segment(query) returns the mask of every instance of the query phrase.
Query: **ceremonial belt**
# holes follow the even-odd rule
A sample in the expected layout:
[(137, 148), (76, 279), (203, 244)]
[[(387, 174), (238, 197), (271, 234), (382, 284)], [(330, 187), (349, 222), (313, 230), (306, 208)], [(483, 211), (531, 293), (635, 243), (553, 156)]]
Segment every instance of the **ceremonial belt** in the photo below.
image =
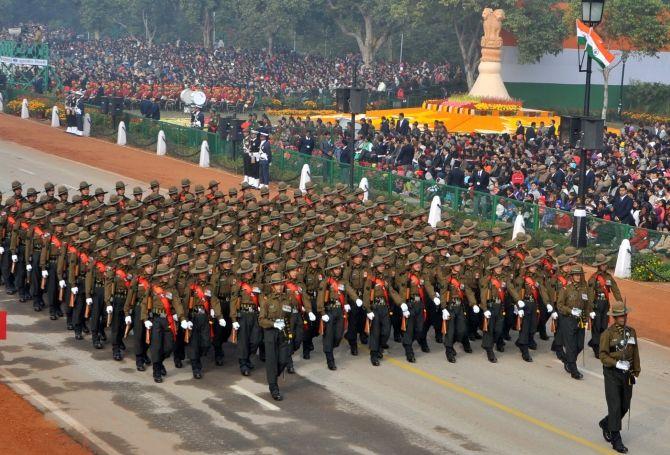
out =
[(537, 283), (531, 277), (527, 276), (525, 278), (524, 276), (524, 281), (527, 285), (531, 287), (531, 291), (535, 302), (539, 302), (539, 293), (538, 289), (536, 285)]
[(374, 300), (374, 287), (378, 286), (381, 287), (384, 295), (386, 305), (389, 305), (389, 296), (385, 281), (378, 278), (371, 278), (371, 281), (373, 285), (372, 289), (370, 291), (370, 302), (372, 303)]
[(329, 286), (335, 291), (336, 297), (339, 303), (341, 308), (344, 310), (345, 301), (345, 297), (343, 293), (340, 291), (339, 287), (339, 283), (334, 278), (330, 277), (329, 277), (327, 281), (328, 286)]
[(558, 280), (561, 284), (564, 289), (567, 286), (568, 282), (566, 278), (562, 276), (558, 276), (557, 278)]
[(454, 277), (450, 277), (449, 284), (457, 289), (459, 299), (462, 301), (464, 300), (464, 293), (462, 289), (461, 288), (461, 283)]
[(254, 306), (258, 307), (259, 306), (259, 302), (258, 295), (253, 292), (253, 290), (249, 284), (242, 282), (240, 285), (241, 289), (247, 294), (252, 301), (254, 305)]
[(496, 278), (492, 276), (491, 275), (489, 279), (491, 283), (496, 289), (501, 303), (504, 302), (505, 298), (505, 291), (503, 287), (502, 288), (502, 283)]
[(299, 309), (300, 313), (305, 311), (301, 288), (294, 283), (290, 282), (286, 282), (286, 287), (294, 294), (295, 298), (299, 305)]
[(165, 310), (166, 318), (174, 339), (176, 339), (177, 331), (175, 322), (172, 314), (170, 301), (165, 295), (164, 290), (158, 286), (153, 286), (153, 292), (158, 295), (159, 299), (163, 305), (163, 309)]
[(420, 299), (421, 299), (422, 303), (425, 303), (426, 298), (425, 294), (425, 290), (422, 284), (421, 285), (421, 280), (415, 275), (411, 273), (409, 275), (410, 283), (417, 287)]
[(606, 281), (602, 275), (598, 274), (597, 276), (596, 274), (596, 279), (601, 289), (602, 289), (606, 299), (609, 301), (609, 292), (610, 294), (609, 288), (606, 283)]

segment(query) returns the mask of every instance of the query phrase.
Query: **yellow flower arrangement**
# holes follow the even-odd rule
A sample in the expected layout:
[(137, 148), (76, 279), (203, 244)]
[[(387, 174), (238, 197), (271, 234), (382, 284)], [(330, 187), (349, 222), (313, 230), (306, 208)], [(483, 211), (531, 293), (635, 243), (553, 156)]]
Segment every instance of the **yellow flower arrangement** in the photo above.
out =
[(278, 116), (319, 116), (332, 115), (337, 114), (337, 111), (333, 110), (299, 109), (269, 109), (265, 112), (269, 115)]
[(282, 106), (282, 104), (281, 100), (277, 99), (272, 99), (271, 104), (274, 106)]
[(480, 103), (476, 103), (474, 107), (476, 110), (487, 111), (510, 112), (516, 112), (520, 109), (518, 105), (511, 104), (507, 104), (489, 103), (482, 102)]
[(317, 105), (317, 104), (315, 101), (311, 100), (307, 100), (302, 104), (307, 108), (312, 109), (316, 109)]

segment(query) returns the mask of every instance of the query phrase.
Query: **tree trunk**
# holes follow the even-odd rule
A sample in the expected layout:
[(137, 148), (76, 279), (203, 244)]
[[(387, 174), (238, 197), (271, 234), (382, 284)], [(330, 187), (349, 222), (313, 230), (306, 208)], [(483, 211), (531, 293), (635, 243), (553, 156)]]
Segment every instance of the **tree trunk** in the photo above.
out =
[(206, 48), (210, 48), (212, 44), (211, 41), (212, 29), (212, 25), (211, 16), (209, 11), (205, 11), (203, 21), (203, 26), (202, 30), (203, 36), (203, 46)]
[(269, 56), (272, 57), (273, 55), (274, 38), (273, 34), (268, 34), (267, 39), (267, 43), (268, 47), (267, 51)]
[(611, 67), (608, 67), (602, 70), (603, 76), (603, 105), (601, 114), (601, 118), (606, 121), (607, 120), (608, 100), (609, 97), (608, 88), (609, 85), (608, 82)]
[(471, 89), (475, 82), (477, 77), (478, 66), (480, 59), (479, 38), (481, 34), (481, 21), (478, 17), (475, 23), (468, 21), (462, 22), (458, 20), (454, 20), (454, 26), (463, 61), (463, 65), (465, 72), (468, 89)]

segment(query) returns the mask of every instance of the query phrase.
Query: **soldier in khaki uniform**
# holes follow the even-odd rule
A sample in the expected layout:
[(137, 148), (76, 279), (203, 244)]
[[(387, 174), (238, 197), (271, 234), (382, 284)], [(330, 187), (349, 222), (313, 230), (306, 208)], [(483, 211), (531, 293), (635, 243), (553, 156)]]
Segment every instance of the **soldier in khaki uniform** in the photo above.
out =
[(69, 306), (72, 311), (72, 323), (74, 327), (75, 337), (76, 340), (83, 340), (82, 332), (89, 333), (89, 329), (86, 325), (85, 307), (89, 304), (89, 298), (92, 302), (91, 294), (86, 290), (86, 277), (93, 264), (92, 258), (89, 254), (91, 238), (87, 231), (81, 231), (75, 243), (76, 250), (70, 254), (71, 258), (69, 263), (68, 276), (68, 282), (71, 286), (69, 300)]
[(63, 315), (60, 305), (61, 305), (58, 288), (59, 277), (58, 270), (58, 263), (60, 258), (65, 254), (64, 231), (65, 220), (61, 217), (51, 219), (51, 224), (53, 231), (42, 248), (40, 259), (40, 265), (42, 278), (42, 282), (45, 283), (44, 297), (45, 303), (48, 306), (51, 320), (56, 320)]
[(197, 260), (190, 272), (193, 277), (188, 290), (187, 306), (185, 310), (187, 321), (187, 326), (189, 341), (186, 345), (186, 352), (191, 364), (194, 379), (202, 379), (202, 357), (206, 357), (209, 350), (214, 333), (212, 324), (217, 323), (221, 327), (225, 327), (227, 323), (222, 316), (218, 298), (212, 288), (210, 274), (212, 267), (206, 260)]
[(608, 413), (599, 423), (606, 441), (611, 442), (613, 449), (620, 453), (627, 453), (628, 449), (623, 444), (620, 433), (622, 420), (630, 408), (633, 386), (641, 372), (638, 340), (635, 329), (626, 324), (628, 310), (623, 302), (618, 301), (613, 303), (608, 315), (614, 317), (614, 324), (602, 332), (599, 345), (600, 349), (599, 357), (603, 365), (603, 372)]
[(141, 305), (146, 304), (144, 301), (150, 298), (150, 281), (155, 269), (155, 260), (150, 256), (145, 254), (140, 257), (136, 264), (136, 272), (132, 279), (127, 293), (123, 311), (125, 315), (125, 321), (127, 326), (132, 324), (134, 336), (134, 351), (136, 359), (136, 367), (138, 371), (145, 371), (147, 365), (151, 364), (151, 361), (147, 355), (147, 348), (145, 328), (141, 315)]
[(349, 283), (358, 297), (348, 302), (350, 306), (348, 329), (345, 335), (350, 347), (351, 354), (355, 356), (358, 355), (358, 345), (357, 343), (359, 335), (362, 344), (367, 344), (367, 335), (364, 331), (365, 321), (365, 312), (362, 307), (363, 303), (362, 297), (363, 297), (368, 274), (367, 265), (363, 262), (364, 258), (357, 246), (353, 246), (350, 251), (349, 261), (349, 265), (345, 267), (343, 275), (343, 280)]
[[(171, 283), (176, 289), (183, 304), (187, 303), (190, 281), (190, 272), (192, 260), (188, 254), (182, 253), (178, 255), (174, 264), (175, 271), (171, 274)], [(185, 344), (185, 337), (187, 328), (185, 329), (180, 325), (177, 329), (177, 335), (175, 340), (175, 344), (173, 352), (173, 358), (175, 367), (179, 369), (183, 367), (183, 362), (186, 357)], [(221, 328), (217, 324), (216, 329)]]
[(103, 349), (103, 342), (107, 340), (105, 332), (106, 318), (104, 317), (106, 308), (105, 295), (105, 291), (106, 283), (111, 277), (110, 273), (112, 269), (110, 265), (109, 257), (109, 249), (110, 245), (105, 239), (101, 239), (96, 242), (93, 252), (93, 265), (89, 267), (85, 282), (85, 286), (87, 298), (87, 308), (86, 312), (90, 317), (90, 327), (92, 335), (92, 342), (95, 349)]
[[(447, 276), (442, 285), (443, 290), (440, 297), (441, 318), (444, 322), (446, 330), (444, 336), (445, 354), (449, 363), (456, 363), (456, 352), (453, 347), (455, 341), (462, 342), (465, 353), (472, 353), (467, 328), (467, 311), (468, 307), (477, 305), (476, 298), (471, 288), (462, 281), (462, 269), (463, 259), (454, 254), (449, 257), (448, 265), (450, 270), (450, 275)], [(479, 311), (478, 305), (476, 310)]]
[(566, 287), (560, 291), (557, 301), (557, 305), (561, 320), (561, 331), (565, 353), (564, 367), (566, 371), (570, 373), (573, 378), (578, 380), (583, 378), (582, 373), (578, 371), (576, 364), (577, 357), (583, 349), (584, 343), (585, 330), (588, 325), (589, 319), (593, 319), (595, 314), (592, 310), (592, 301), (591, 291), (583, 277), (583, 270), (581, 266), (573, 266), (570, 271), (570, 281)]
[(170, 284), (170, 274), (174, 271), (165, 264), (159, 264), (152, 278), (158, 282), (152, 283), (150, 294), (152, 298), (143, 300), (141, 310), (141, 318), (144, 322), (145, 329), (150, 332), (149, 354), (153, 365), (153, 377), (155, 382), (161, 383), (167, 372), (163, 363), (172, 353), (177, 332), (177, 324), (181, 324), (182, 328), (188, 326), (184, 309), (179, 294), (174, 286)]
[(232, 329), (232, 322), (230, 318), (230, 311), (232, 287), (235, 280), (235, 276), (233, 268), (233, 257), (229, 251), (222, 252), (217, 261), (218, 265), (212, 274), (211, 278), (212, 292), (217, 298), (221, 307), (221, 312), (226, 322), (225, 326), (215, 325), (213, 343), (215, 354), (215, 362), (217, 366), (222, 366), (224, 361), (223, 343), (229, 339)]
[(122, 361), (122, 350), (126, 349), (123, 342), (124, 330), (124, 306), (133, 277), (129, 273), (128, 263), (130, 256), (130, 252), (124, 247), (115, 249), (112, 259), (115, 267), (110, 271), (111, 275), (106, 281), (105, 290), (106, 313), (111, 315), (111, 331), (110, 336), (112, 343), (112, 349), (113, 359), (117, 361)]
[(258, 284), (255, 280), (255, 273), (256, 267), (249, 260), (242, 260), (237, 271), (238, 277), (233, 284), (231, 296), (230, 317), (234, 329), (237, 333), (237, 351), (240, 370), (243, 376), (249, 376), (254, 366), (249, 357), (258, 350), (263, 335), (258, 322), (259, 300), (261, 292)]
[[(316, 314), (306, 308), (309, 297), (306, 291), (305, 283), (299, 281), (300, 275), (300, 266), (298, 262), (289, 258), (284, 269), (286, 282), (285, 280), (286, 292), (292, 297), (292, 311), (289, 328), (291, 335), (291, 354), (299, 350), (305, 333), (307, 329), (309, 322), (316, 322)], [(288, 373), (292, 375), (295, 371), (291, 357), (286, 368)]]
[(35, 211), (31, 220), (32, 224), (26, 235), (26, 247), (25, 251), (26, 259), (27, 280), (29, 283), (29, 294), (33, 300), (33, 309), (38, 312), (44, 308), (43, 295), (44, 290), (41, 285), (42, 279), (42, 270), (40, 261), (42, 249), (48, 242), (48, 234), (46, 226), (48, 217), (50, 213), (38, 206)]
[[(314, 250), (307, 250), (304, 255), (301, 261), (303, 265), (302, 274), (302, 280), (305, 285), (304, 289), (308, 299), (305, 303), (306, 311), (310, 312), (316, 316), (319, 314), (317, 303), (317, 296), (320, 284), (323, 279), (323, 273), (319, 263), (321, 255)], [(303, 338), (303, 359), (309, 359), (314, 348), (313, 339), (319, 336), (319, 323), (316, 319), (312, 321), (310, 317)]]
[(556, 303), (561, 290), (565, 288), (568, 284), (571, 265), (570, 260), (566, 255), (562, 254), (556, 258), (556, 270), (552, 277), (547, 283), (548, 294), (554, 306), (554, 312), (552, 312), (550, 317), (554, 325), (554, 340), (553, 338), (551, 349), (559, 360), (564, 361), (563, 338), (560, 329), (560, 319)]
[(265, 346), (266, 360), (266, 372), (269, 388), (273, 399), (279, 401), (283, 399), (278, 387), (277, 380), (290, 361), (291, 353), (290, 343), (292, 336), (290, 329), (290, 319), (293, 312), (295, 300), (284, 290), (284, 279), (280, 273), (274, 273), (270, 279), (272, 290), (269, 295), (261, 294), (260, 301), (259, 324), (263, 331), (263, 338)]
[(592, 349), (596, 358), (599, 356), (599, 344), (600, 336), (607, 327), (609, 322), (609, 318), (607, 314), (610, 306), (610, 299), (621, 301), (622, 297), (616, 281), (607, 269), (611, 258), (603, 254), (597, 254), (594, 263), (591, 265), (598, 270), (589, 278), (588, 283), (595, 298), (593, 306), (593, 311), (597, 314), (593, 320), (591, 338), (588, 344)]

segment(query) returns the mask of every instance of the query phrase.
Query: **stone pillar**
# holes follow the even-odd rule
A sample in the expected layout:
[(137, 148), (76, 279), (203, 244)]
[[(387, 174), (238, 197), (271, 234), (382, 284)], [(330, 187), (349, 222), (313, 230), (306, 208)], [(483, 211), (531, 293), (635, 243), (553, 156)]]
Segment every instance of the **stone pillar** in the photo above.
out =
[(493, 10), (490, 8), (485, 8), (482, 14), (484, 34), (481, 41), (482, 55), (478, 69), (479, 73), (478, 78), (469, 93), (474, 96), (483, 97), (489, 97), (499, 99), (511, 99), (502, 80), (501, 75), (501, 56), (502, 38), (499, 37), (505, 15), (502, 9)]

